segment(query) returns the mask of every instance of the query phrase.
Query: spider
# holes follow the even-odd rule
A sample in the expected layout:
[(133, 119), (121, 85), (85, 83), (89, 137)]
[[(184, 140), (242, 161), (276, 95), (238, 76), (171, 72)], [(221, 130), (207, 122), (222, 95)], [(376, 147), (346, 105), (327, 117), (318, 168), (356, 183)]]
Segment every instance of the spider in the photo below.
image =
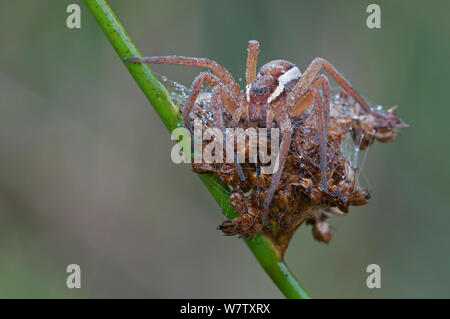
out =
[[(302, 74), (298, 67), (292, 63), (284, 60), (275, 60), (267, 63), (261, 67), (257, 74), (257, 64), (259, 49), (259, 41), (252, 40), (248, 43), (246, 66), (246, 85), (245, 90), (241, 90), (232, 75), (221, 65), (211, 59), (179, 56), (131, 57), (125, 58), (125, 61), (143, 63), (161, 63), (186, 65), (209, 68), (210, 72), (201, 72), (192, 83), (190, 95), (182, 112), (182, 116), (185, 126), (192, 132), (192, 128), (189, 122), (189, 114), (205, 81), (211, 88), (211, 103), (216, 125), (225, 133), (223, 107), (231, 114), (233, 127), (237, 126), (241, 118), (245, 116), (249, 123), (264, 125), (270, 131), (274, 121), (280, 129), (282, 137), (278, 157), (278, 167), (276, 167), (263, 203), (263, 209), (261, 219), (264, 222), (268, 216), (271, 202), (278, 187), (291, 142), (292, 133), (291, 126), (291, 118), (299, 116), (308, 106), (313, 105), (316, 119), (320, 149), (320, 167), (321, 173), (320, 188), (327, 193), (327, 126), (330, 103), (330, 87), (328, 78), (319, 72), (322, 68), (353, 97), (365, 111), (379, 118), (383, 119), (386, 127), (393, 126), (398, 118), (390, 118), (390, 113), (386, 112), (382, 113), (372, 110), (359, 94), (355, 91), (349, 81), (344, 78), (331, 63), (320, 57), (315, 58)], [(246, 179), (241, 168), (235, 159), (236, 168), (242, 181)]]

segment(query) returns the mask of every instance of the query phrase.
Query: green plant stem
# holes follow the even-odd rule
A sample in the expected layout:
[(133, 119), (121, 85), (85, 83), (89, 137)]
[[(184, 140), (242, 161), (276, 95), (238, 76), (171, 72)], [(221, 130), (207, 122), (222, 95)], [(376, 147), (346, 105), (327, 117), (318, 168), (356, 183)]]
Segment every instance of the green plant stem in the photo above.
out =
[[(252, 240), (244, 240), (266, 272), (287, 298), (309, 299), (310, 297), (280, 257), (278, 251), (269, 237), (259, 234)], [(133, 63), (126, 62), (125, 65), (167, 128), (171, 133), (175, 128), (183, 126), (178, 106), (170, 99), (169, 92), (153, 73), (147, 64)], [(107, 2), (103, 0), (84, 0), (85, 3), (122, 61), (127, 56), (141, 57), (140, 53), (135, 46)], [(236, 217), (236, 213), (229, 203), (230, 191), (222, 185), (216, 176), (200, 174), (200, 178), (222, 209), (225, 216), (230, 219)]]

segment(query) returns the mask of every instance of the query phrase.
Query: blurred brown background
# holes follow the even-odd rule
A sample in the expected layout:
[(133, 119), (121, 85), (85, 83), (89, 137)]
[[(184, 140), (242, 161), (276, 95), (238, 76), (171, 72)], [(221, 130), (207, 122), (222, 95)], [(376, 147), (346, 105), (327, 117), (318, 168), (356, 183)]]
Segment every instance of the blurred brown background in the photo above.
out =
[[(241, 240), (223, 237), (215, 228), (223, 218), (217, 205), (188, 166), (176, 166), (170, 159), (171, 142), (168, 133), (134, 82), (81, 1), (12, 1), (0, 0), (0, 292), (0, 297), (181, 297), (218, 297), (277, 298), (282, 296)], [(111, 5), (143, 54), (148, 55), (186, 55), (212, 58), (227, 67), (236, 78), (244, 77), (246, 45), (251, 38), (261, 41), (260, 64), (282, 57), (304, 69), (315, 56), (325, 57), (337, 66), (363, 95), (371, 101), (388, 106), (399, 104), (398, 112), (411, 126), (392, 144), (376, 144), (370, 150), (361, 181), (372, 189), (372, 201), (366, 206), (353, 208), (348, 216), (332, 218), (337, 233), (329, 246), (319, 244), (312, 239), (310, 228), (301, 227), (287, 252), (286, 261), (313, 297), (358, 298), (385, 298), (450, 297), (449, 214), (448, 122), (450, 113), (448, 89), (450, 46), (450, 3), (446, 1), (375, 1), (381, 8), (382, 28), (378, 30), (366, 28), (368, 1), (111, 1)], [(153, 65), (155, 71), (188, 86), (200, 69), (180, 66)], [(70, 30), (65, 25), (68, 3), (80, 3), (82, 12), (82, 28)], [(82, 289), (66, 289), (66, 265), (78, 263), (82, 270)], [(366, 288), (366, 266), (373, 263), (380, 264), (382, 271), (382, 289)]]

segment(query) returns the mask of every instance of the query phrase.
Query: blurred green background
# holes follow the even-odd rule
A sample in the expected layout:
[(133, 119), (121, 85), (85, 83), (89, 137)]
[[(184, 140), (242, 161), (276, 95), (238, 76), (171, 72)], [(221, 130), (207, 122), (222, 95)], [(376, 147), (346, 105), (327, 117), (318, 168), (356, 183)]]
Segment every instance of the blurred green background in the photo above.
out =
[[(171, 142), (168, 133), (134, 82), (81, 1), (0, 1), (0, 279), (0, 297), (180, 297), (217, 297), (278, 298), (283, 296), (263, 271), (242, 241), (222, 236), (215, 228), (223, 219), (218, 207), (189, 166), (174, 165), (170, 159)], [(328, 246), (314, 241), (309, 227), (300, 228), (286, 254), (286, 261), (313, 297), (338, 298), (387, 298), (450, 297), (450, 234), (448, 145), (450, 50), (450, 1), (375, 1), (381, 8), (382, 29), (368, 29), (366, 7), (371, 1), (111, 1), (111, 5), (143, 54), (148, 55), (186, 55), (212, 58), (227, 67), (236, 78), (244, 77), (246, 45), (251, 38), (261, 41), (260, 64), (282, 57), (295, 63), (303, 70), (315, 56), (326, 57), (341, 70), (361, 94), (376, 103), (388, 106), (399, 105), (398, 114), (410, 125), (393, 144), (374, 144), (370, 151), (361, 181), (373, 191), (369, 205), (352, 208), (348, 216), (331, 218), (336, 236)], [(180, 66), (156, 65), (155, 71), (188, 86), (200, 69)], [(78, 263), (82, 270), (82, 288), (70, 290), (66, 287), (66, 265)], [(82, 29), (66, 28), (66, 6), (71, 3), (80, 3)], [(379, 263), (382, 271), (381, 289), (367, 289), (366, 284), (366, 266)]]

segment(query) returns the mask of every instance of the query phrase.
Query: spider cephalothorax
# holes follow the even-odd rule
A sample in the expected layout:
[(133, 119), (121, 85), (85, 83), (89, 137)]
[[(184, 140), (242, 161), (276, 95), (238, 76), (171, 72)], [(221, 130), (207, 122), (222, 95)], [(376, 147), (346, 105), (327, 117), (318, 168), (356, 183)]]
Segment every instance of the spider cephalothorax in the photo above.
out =
[[(133, 57), (125, 59), (130, 62), (165, 63), (188, 65), (209, 68), (210, 72), (200, 73), (193, 82), (190, 95), (182, 112), (182, 116), (186, 127), (192, 131), (189, 119), (190, 114), (205, 81), (211, 87), (210, 110), (213, 114), (215, 125), (225, 133), (225, 124), (236, 127), (243, 118), (249, 124), (263, 126), (269, 129), (275, 124), (280, 130), (282, 139), (279, 148), (278, 165), (270, 179), (270, 184), (265, 190), (261, 218), (262, 224), (266, 222), (274, 195), (276, 194), (291, 145), (293, 134), (291, 119), (299, 116), (311, 105), (313, 105), (314, 124), (317, 138), (317, 162), (320, 192), (328, 194), (329, 186), (332, 186), (334, 171), (328, 170), (330, 160), (329, 156), (328, 125), (330, 106), (330, 88), (328, 78), (324, 75), (320, 75), (319, 71), (323, 68), (329, 75), (341, 85), (343, 89), (359, 106), (362, 111), (377, 121), (377, 128), (379, 132), (392, 130), (399, 126), (399, 119), (391, 112), (378, 112), (371, 109), (352, 87), (348, 81), (325, 59), (317, 58), (307, 67), (303, 73), (293, 63), (282, 60), (272, 61), (262, 66), (257, 73), (257, 61), (259, 49), (259, 42), (250, 40), (247, 51), (246, 74), (246, 88), (241, 90), (234, 79), (226, 69), (210, 59), (175, 56), (137, 58)], [(234, 166), (241, 183), (249, 178), (249, 172), (244, 173), (239, 162), (235, 161)], [(225, 123), (224, 112), (228, 113), (232, 119), (229, 123)]]

